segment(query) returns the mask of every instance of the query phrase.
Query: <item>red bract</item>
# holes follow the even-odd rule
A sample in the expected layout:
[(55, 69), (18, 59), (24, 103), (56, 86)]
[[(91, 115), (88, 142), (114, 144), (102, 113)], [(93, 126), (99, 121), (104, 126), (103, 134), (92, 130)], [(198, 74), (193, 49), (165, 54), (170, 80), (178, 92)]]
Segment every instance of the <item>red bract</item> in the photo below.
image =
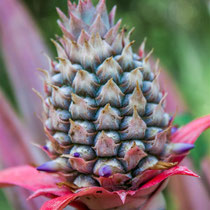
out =
[[(134, 191), (117, 191), (111, 192), (106, 190), (101, 187), (96, 187), (84, 188), (80, 190), (73, 192), (67, 187), (59, 184), (64, 181), (59, 175), (51, 174), (43, 172), (37, 172), (36, 169), (30, 166), (21, 166), (8, 169), (4, 171), (0, 172), (0, 180), (1, 186), (10, 185), (17, 185), (33, 191), (34, 193), (31, 198), (42, 195), (49, 197), (54, 198), (43, 205), (42, 209), (62, 209), (70, 203), (76, 200), (76, 204), (80, 206), (81, 203), (86, 205), (89, 209), (107, 209), (117, 207), (121, 209), (129, 209), (143, 207), (148, 204), (147, 201), (152, 201), (149, 199), (151, 196), (151, 192), (155, 192), (162, 188), (164, 181), (169, 177), (175, 175), (187, 175), (191, 176), (198, 177), (197, 175), (185, 167), (183, 166), (176, 166), (170, 169), (164, 171), (157, 175), (153, 178), (147, 182), (141, 185), (138, 190)], [(173, 136), (172, 141), (176, 139), (176, 142), (182, 142), (182, 137), (178, 140), (174, 137), (179, 136), (184, 136), (184, 141), (188, 136), (194, 142), (193, 136), (198, 137), (206, 128), (210, 126), (210, 115), (202, 118), (198, 119), (178, 130)], [(111, 198), (112, 202), (109, 202)]]
[[(42, 195), (49, 197), (57, 197), (47, 202), (43, 205), (42, 209), (61, 209), (63, 208), (76, 199), (80, 202), (85, 204), (91, 209), (104, 209), (118, 207), (126, 209), (135, 208), (146, 205), (146, 202), (150, 195), (152, 191), (157, 191), (159, 187), (161, 187), (163, 181), (170, 176), (177, 175), (187, 175), (197, 177), (197, 175), (189, 170), (185, 167), (181, 166), (177, 166), (170, 169), (161, 173), (154, 178), (149, 181), (141, 186), (138, 190), (134, 191), (116, 191), (112, 192), (108, 191), (103, 188), (99, 187), (94, 187), (86, 188), (82, 189), (77, 192), (73, 193), (66, 186), (59, 187), (59, 183), (62, 183), (64, 180), (57, 175), (45, 173), (38, 172), (35, 168), (28, 166), (21, 166), (3, 170), (5, 171), (0, 172), (0, 182), (1, 186), (17, 185), (25, 188), (34, 192), (34, 194), (30, 197), (33, 198)], [(114, 202), (108, 202), (110, 198)]]
[(180, 142), (185, 143), (189, 143), (194, 144), (194, 143), (204, 130), (210, 127), (210, 116), (206, 116), (202, 117), (189, 123), (189, 124), (183, 127), (179, 130), (173, 134), (171, 138), (172, 142), (176, 143)]

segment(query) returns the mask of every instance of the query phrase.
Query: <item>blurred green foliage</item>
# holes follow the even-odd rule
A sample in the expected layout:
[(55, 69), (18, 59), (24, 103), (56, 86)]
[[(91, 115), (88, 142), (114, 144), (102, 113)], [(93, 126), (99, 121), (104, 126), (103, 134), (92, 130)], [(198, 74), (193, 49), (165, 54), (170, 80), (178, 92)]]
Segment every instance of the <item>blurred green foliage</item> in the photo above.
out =
[[(134, 48), (137, 50), (144, 37), (148, 37), (147, 51), (155, 47), (155, 56), (160, 58), (162, 66), (172, 75), (189, 107), (189, 114), (184, 115), (176, 118), (176, 123), (183, 125), (190, 121), (196, 117), (210, 113), (210, 32), (210, 0), (129, 0), (107, 0), (109, 11), (115, 3), (118, 7), (117, 18), (123, 18), (123, 22), (128, 28), (136, 27), (132, 37), (136, 42)], [(58, 7), (67, 12), (66, 0), (21, 0), (23, 1), (38, 25), (43, 36), (46, 42), (55, 54), (54, 47), (49, 38), (54, 38), (55, 34), (62, 35), (55, 21), (59, 18), (54, 7)], [(204, 155), (210, 152), (210, 141), (207, 140), (210, 132), (206, 132), (201, 139), (196, 145), (197, 149), (191, 152), (197, 166), (199, 166), (199, 162)], [(14, 104), (14, 97), (12, 94), (11, 87), (7, 80), (6, 71), (0, 71), (0, 84)], [(0, 58), (0, 66), (4, 65)], [(92, 0), (95, 4), (97, 0)], [(0, 204), (1, 207), (1, 199)]]
[(3, 90), (5, 94), (10, 101), (16, 109), (18, 112), (17, 108), (17, 104), (15, 100), (15, 97), (13, 91), (12, 84), (11, 84), (6, 71), (6, 68), (5, 68), (1, 52), (0, 50), (0, 68), (1, 66), (0, 71), (0, 86)]
[(8, 201), (7, 203), (7, 199), (2, 190), (0, 190), (0, 209), (5, 210), (10, 210), (11, 208), (10, 204), (9, 203)]

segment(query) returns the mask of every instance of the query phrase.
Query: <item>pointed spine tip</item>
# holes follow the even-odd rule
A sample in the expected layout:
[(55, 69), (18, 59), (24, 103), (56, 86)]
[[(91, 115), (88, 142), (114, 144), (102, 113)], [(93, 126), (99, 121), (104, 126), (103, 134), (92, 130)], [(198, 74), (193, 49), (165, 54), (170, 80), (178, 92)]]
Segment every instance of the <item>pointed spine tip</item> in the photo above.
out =
[(142, 60), (145, 54), (145, 44), (146, 46), (147, 37), (145, 37), (142, 43), (139, 48), (139, 55)]
[(58, 171), (54, 169), (51, 165), (51, 161), (50, 161), (48, 162), (47, 162), (41, 165), (36, 168), (38, 171), (49, 172), (54, 172)]
[(71, 93), (71, 97), (72, 101), (76, 104), (80, 102), (80, 98), (76, 95), (77, 94)]
[(145, 60), (146, 64), (153, 53), (154, 52), (154, 48), (152, 48), (152, 49), (147, 55), (144, 60)]
[(70, 117), (69, 121), (72, 127), (73, 126), (75, 125), (75, 123)]
[(131, 47), (135, 42), (135, 40), (131, 41), (128, 45), (128, 47)]
[(141, 90), (139, 84), (138, 80), (137, 82), (136, 80), (136, 90), (138, 94), (141, 94)]
[(105, 105), (107, 106), (104, 107), (104, 112), (105, 112), (109, 111), (110, 107), (111, 107), (109, 103)]
[[(134, 118), (138, 118), (139, 116), (138, 111), (136, 105), (134, 105), (133, 110), (133, 116)], [(134, 141), (134, 143), (135, 143), (135, 142)]]
[(32, 91), (40, 98), (43, 103), (44, 99), (40, 92), (33, 88), (32, 87)]
[(110, 57), (105, 60), (105, 62), (109, 63), (113, 60), (113, 56)]
[(185, 153), (189, 151), (195, 147), (195, 145), (194, 144), (184, 143), (177, 143), (173, 145), (172, 150), (174, 153), (179, 154)]

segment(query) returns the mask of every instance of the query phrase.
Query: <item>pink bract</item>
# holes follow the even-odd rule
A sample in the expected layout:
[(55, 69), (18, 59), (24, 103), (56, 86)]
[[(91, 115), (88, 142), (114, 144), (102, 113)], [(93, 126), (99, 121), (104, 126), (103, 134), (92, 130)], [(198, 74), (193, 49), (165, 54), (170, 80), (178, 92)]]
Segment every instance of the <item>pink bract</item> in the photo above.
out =
[[(64, 180), (57, 175), (39, 172), (34, 168), (30, 166), (20, 166), (12, 168), (0, 172), (0, 182), (1, 186), (17, 185), (32, 191), (35, 193), (30, 197), (33, 198), (42, 195), (49, 197), (57, 197), (47, 202), (43, 205), (42, 209), (61, 209), (66, 206), (71, 202), (78, 198), (79, 198), (79, 202), (86, 204), (90, 209), (104, 209), (123, 206), (123, 208), (136, 208), (145, 205), (145, 204), (151, 193), (157, 191), (159, 187), (161, 187), (163, 181), (167, 179), (169, 176), (178, 175), (187, 175), (191, 176), (198, 177), (197, 175), (189, 170), (185, 167), (181, 166), (177, 166), (165, 171), (164, 171), (148, 182), (142, 185), (138, 190), (134, 191), (116, 191), (112, 192), (108, 191), (101, 187), (96, 187), (84, 188), (74, 193), (64, 186), (60, 188), (58, 184), (63, 182)], [(109, 202), (110, 197), (113, 202)]]
[[(53, 199), (47, 202), (43, 205), (42, 210), (53, 209), (55, 210), (64, 208), (66, 206), (70, 203), (76, 200), (75, 204), (81, 207), (81, 203), (86, 205), (91, 209), (107, 209), (115, 207), (120, 207), (120, 209), (132, 209), (143, 207), (147, 204), (152, 192), (160, 191), (163, 187), (164, 181), (169, 177), (175, 175), (186, 175), (198, 177), (195, 173), (183, 166), (176, 166), (170, 169), (164, 171), (159, 174), (147, 182), (140, 186), (139, 190), (133, 191), (117, 191), (111, 192), (106, 190), (101, 187), (96, 187), (84, 188), (75, 192), (73, 192), (65, 186), (60, 187), (58, 184), (64, 181), (59, 175), (45, 173), (36, 171), (36, 169), (30, 166), (20, 166), (18, 167), (11, 168), (0, 172), (0, 180), (1, 186), (13, 185), (17, 185), (33, 191), (34, 193), (31, 198), (42, 195), (44, 195)], [(201, 133), (210, 126), (210, 115), (196, 120), (180, 129), (172, 136), (172, 141), (181, 142), (183, 137), (184, 142), (194, 142)], [(111, 198), (113, 202), (109, 202)]]

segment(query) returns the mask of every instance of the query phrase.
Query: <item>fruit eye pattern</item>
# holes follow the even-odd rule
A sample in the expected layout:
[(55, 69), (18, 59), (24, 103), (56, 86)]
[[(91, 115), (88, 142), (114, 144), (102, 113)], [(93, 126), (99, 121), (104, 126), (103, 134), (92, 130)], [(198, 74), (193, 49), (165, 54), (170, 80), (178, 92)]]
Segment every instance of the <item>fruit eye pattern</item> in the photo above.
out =
[(136, 189), (148, 178), (146, 176), (142, 177), (148, 169), (158, 170), (167, 169), (175, 165), (167, 160), (170, 155), (182, 153), (183, 145), (170, 143), (171, 125), (172, 118), (164, 111), (164, 107), (166, 95), (161, 92), (158, 81), (159, 74), (158, 66), (151, 68), (149, 61), (151, 53), (144, 55), (145, 40), (142, 44), (139, 55), (133, 53), (132, 48), (134, 42), (129, 40), (133, 29), (127, 33), (125, 28), (120, 28), (121, 19), (115, 25), (115, 6), (108, 15), (104, 0), (100, 1), (96, 7), (89, 1), (79, 1), (78, 5), (68, 2), (68, 18), (61, 10), (57, 10), (61, 20), (57, 21), (63, 33), (63, 37), (57, 37), (57, 41), (52, 40), (57, 49), (58, 58), (54, 61), (49, 58), (50, 71), (41, 70), (45, 75), (45, 88), (46, 96), (43, 102), (44, 109), (45, 129), (48, 139), (44, 149), (53, 159), (36, 168), (41, 171), (54, 172), (60, 172), (74, 187), (79, 188), (93, 186), (101, 186), (109, 190)]

